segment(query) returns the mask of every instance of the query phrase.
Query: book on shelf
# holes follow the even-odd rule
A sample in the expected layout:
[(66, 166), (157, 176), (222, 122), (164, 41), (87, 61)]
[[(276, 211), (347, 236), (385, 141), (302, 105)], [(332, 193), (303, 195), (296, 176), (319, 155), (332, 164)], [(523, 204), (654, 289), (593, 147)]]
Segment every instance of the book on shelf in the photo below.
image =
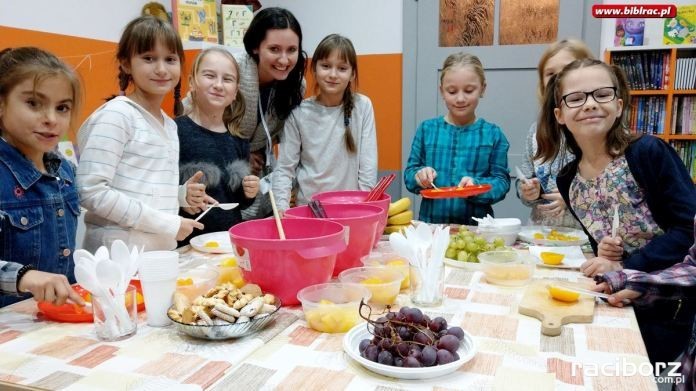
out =
[(611, 59), (612, 63), (623, 69), (628, 81), (629, 88), (633, 90), (661, 90), (667, 88), (670, 75), (669, 62), (670, 51), (662, 50), (646, 52), (628, 52), (614, 53)]
[(215, 0), (172, 0), (172, 9), (173, 23), (177, 30), (183, 42), (199, 42), (218, 43), (217, 11)]
[(221, 4), (222, 24), (222, 43), (226, 46), (234, 48), (244, 48), (243, 38), (253, 18), (253, 9), (252, 5)]

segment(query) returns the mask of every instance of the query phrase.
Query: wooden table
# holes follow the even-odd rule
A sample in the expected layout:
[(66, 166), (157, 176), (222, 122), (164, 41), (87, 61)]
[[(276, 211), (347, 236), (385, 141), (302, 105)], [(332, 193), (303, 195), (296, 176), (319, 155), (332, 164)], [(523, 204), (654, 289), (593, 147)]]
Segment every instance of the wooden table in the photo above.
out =
[[(632, 308), (613, 308), (598, 302), (593, 323), (566, 325), (558, 338), (540, 335), (540, 322), (516, 312), (525, 288), (507, 288), (487, 284), (480, 272), (448, 267), (446, 271), (445, 301), (442, 306), (424, 310), (429, 316), (444, 316), (450, 325), (459, 325), (473, 335), (478, 349), (476, 356), (455, 373), (426, 381), (403, 381), (374, 374), (350, 359), (341, 349), (343, 334), (322, 334), (309, 329), (298, 308), (282, 309), (279, 318), (260, 334), (236, 340), (218, 342), (197, 340), (178, 334), (173, 327), (153, 328), (146, 325), (141, 313), (137, 335), (120, 342), (97, 341), (92, 324), (63, 324), (37, 319), (35, 302), (28, 300), (0, 310), (0, 380), (6, 385), (75, 390), (175, 389), (188, 384), (191, 389), (229, 390), (236, 389), (324, 390), (407, 389), (440, 390), (450, 389), (555, 390), (656, 390), (652, 376), (609, 376), (601, 375), (626, 362), (643, 368), (649, 363)], [(535, 278), (547, 277), (574, 280), (581, 276), (579, 272), (537, 267)], [(183, 258), (188, 266), (215, 261), (214, 257), (186, 249)], [(398, 304), (409, 305), (408, 294), (400, 294)]]

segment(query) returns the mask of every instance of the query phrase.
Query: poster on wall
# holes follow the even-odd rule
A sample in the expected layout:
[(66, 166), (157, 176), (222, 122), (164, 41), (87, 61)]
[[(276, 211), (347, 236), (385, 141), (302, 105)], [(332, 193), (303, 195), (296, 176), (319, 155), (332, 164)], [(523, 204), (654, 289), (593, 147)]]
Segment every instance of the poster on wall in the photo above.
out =
[(440, 0), (439, 15), (439, 47), (488, 46), (493, 44), (494, 4), (494, 0)]
[(557, 40), (559, 9), (559, 0), (500, 0), (499, 45), (515, 45), (551, 43)]
[(614, 39), (614, 46), (639, 46), (643, 45), (645, 25), (645, 18), (617, 18), (616, 23)]
[(678, 6), (676, 16), (673, 18), (669, 18), (665, 19), (664, 24), (663, 43), (668, 45), (673, 44), (696, 44), (696, 5), (689, 5), (685, 6)]
[(222, 18), (223, 44), (229, 47), (236, 48), (244, 48), (243, 38), (253, 18), (253, 10), (251, 5), (240, 5), (222, 4), (221, 7)]
[(180, 37), (183, 42), (189, 41), (194, 42), (199, 42), (203, 41), (213, 43), (218, 43), (218, 33), (216, 4), (215, 0), (172, 0), (172, 7), (173, 23), (179, 33)]

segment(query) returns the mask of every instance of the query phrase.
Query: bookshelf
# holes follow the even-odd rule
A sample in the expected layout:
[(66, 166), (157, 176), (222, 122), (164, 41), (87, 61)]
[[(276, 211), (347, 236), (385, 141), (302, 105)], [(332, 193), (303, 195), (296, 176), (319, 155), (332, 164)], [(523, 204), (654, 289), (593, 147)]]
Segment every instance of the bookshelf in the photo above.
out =
[(605, 61), (621, 67), (626, 74), (629, 82), (631, 100), (628, 105), (629, 115), (629, 126), (634, 132), (653, 135), (662, 139), (671, 144), (683, 160), (692, 178), (696, 183), (696, 45), (679, 45), (681, 46), (629, 47), (620, 47), (608, 49), (605, 53)]

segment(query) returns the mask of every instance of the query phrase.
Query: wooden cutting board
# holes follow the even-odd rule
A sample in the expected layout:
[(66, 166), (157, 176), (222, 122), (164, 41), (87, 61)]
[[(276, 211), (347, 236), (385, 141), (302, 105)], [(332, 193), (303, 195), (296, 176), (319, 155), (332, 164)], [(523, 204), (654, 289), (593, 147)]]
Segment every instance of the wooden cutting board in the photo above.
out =
[(570, 323), (591, 323), (593, 319), (595, 302), (595, 298), (587, 295), (580, 295), (578, 302), (568, 303), (551, 298), (546, 286), (553, 282), (547, 280), (535, 281), (528, 286), (519, 306), (519, 313), (525, 315), (539, 319), (542, 323), (541, 331), (543, 335), (552, 336), (560, 335), (561, 331), (562, 325)]

